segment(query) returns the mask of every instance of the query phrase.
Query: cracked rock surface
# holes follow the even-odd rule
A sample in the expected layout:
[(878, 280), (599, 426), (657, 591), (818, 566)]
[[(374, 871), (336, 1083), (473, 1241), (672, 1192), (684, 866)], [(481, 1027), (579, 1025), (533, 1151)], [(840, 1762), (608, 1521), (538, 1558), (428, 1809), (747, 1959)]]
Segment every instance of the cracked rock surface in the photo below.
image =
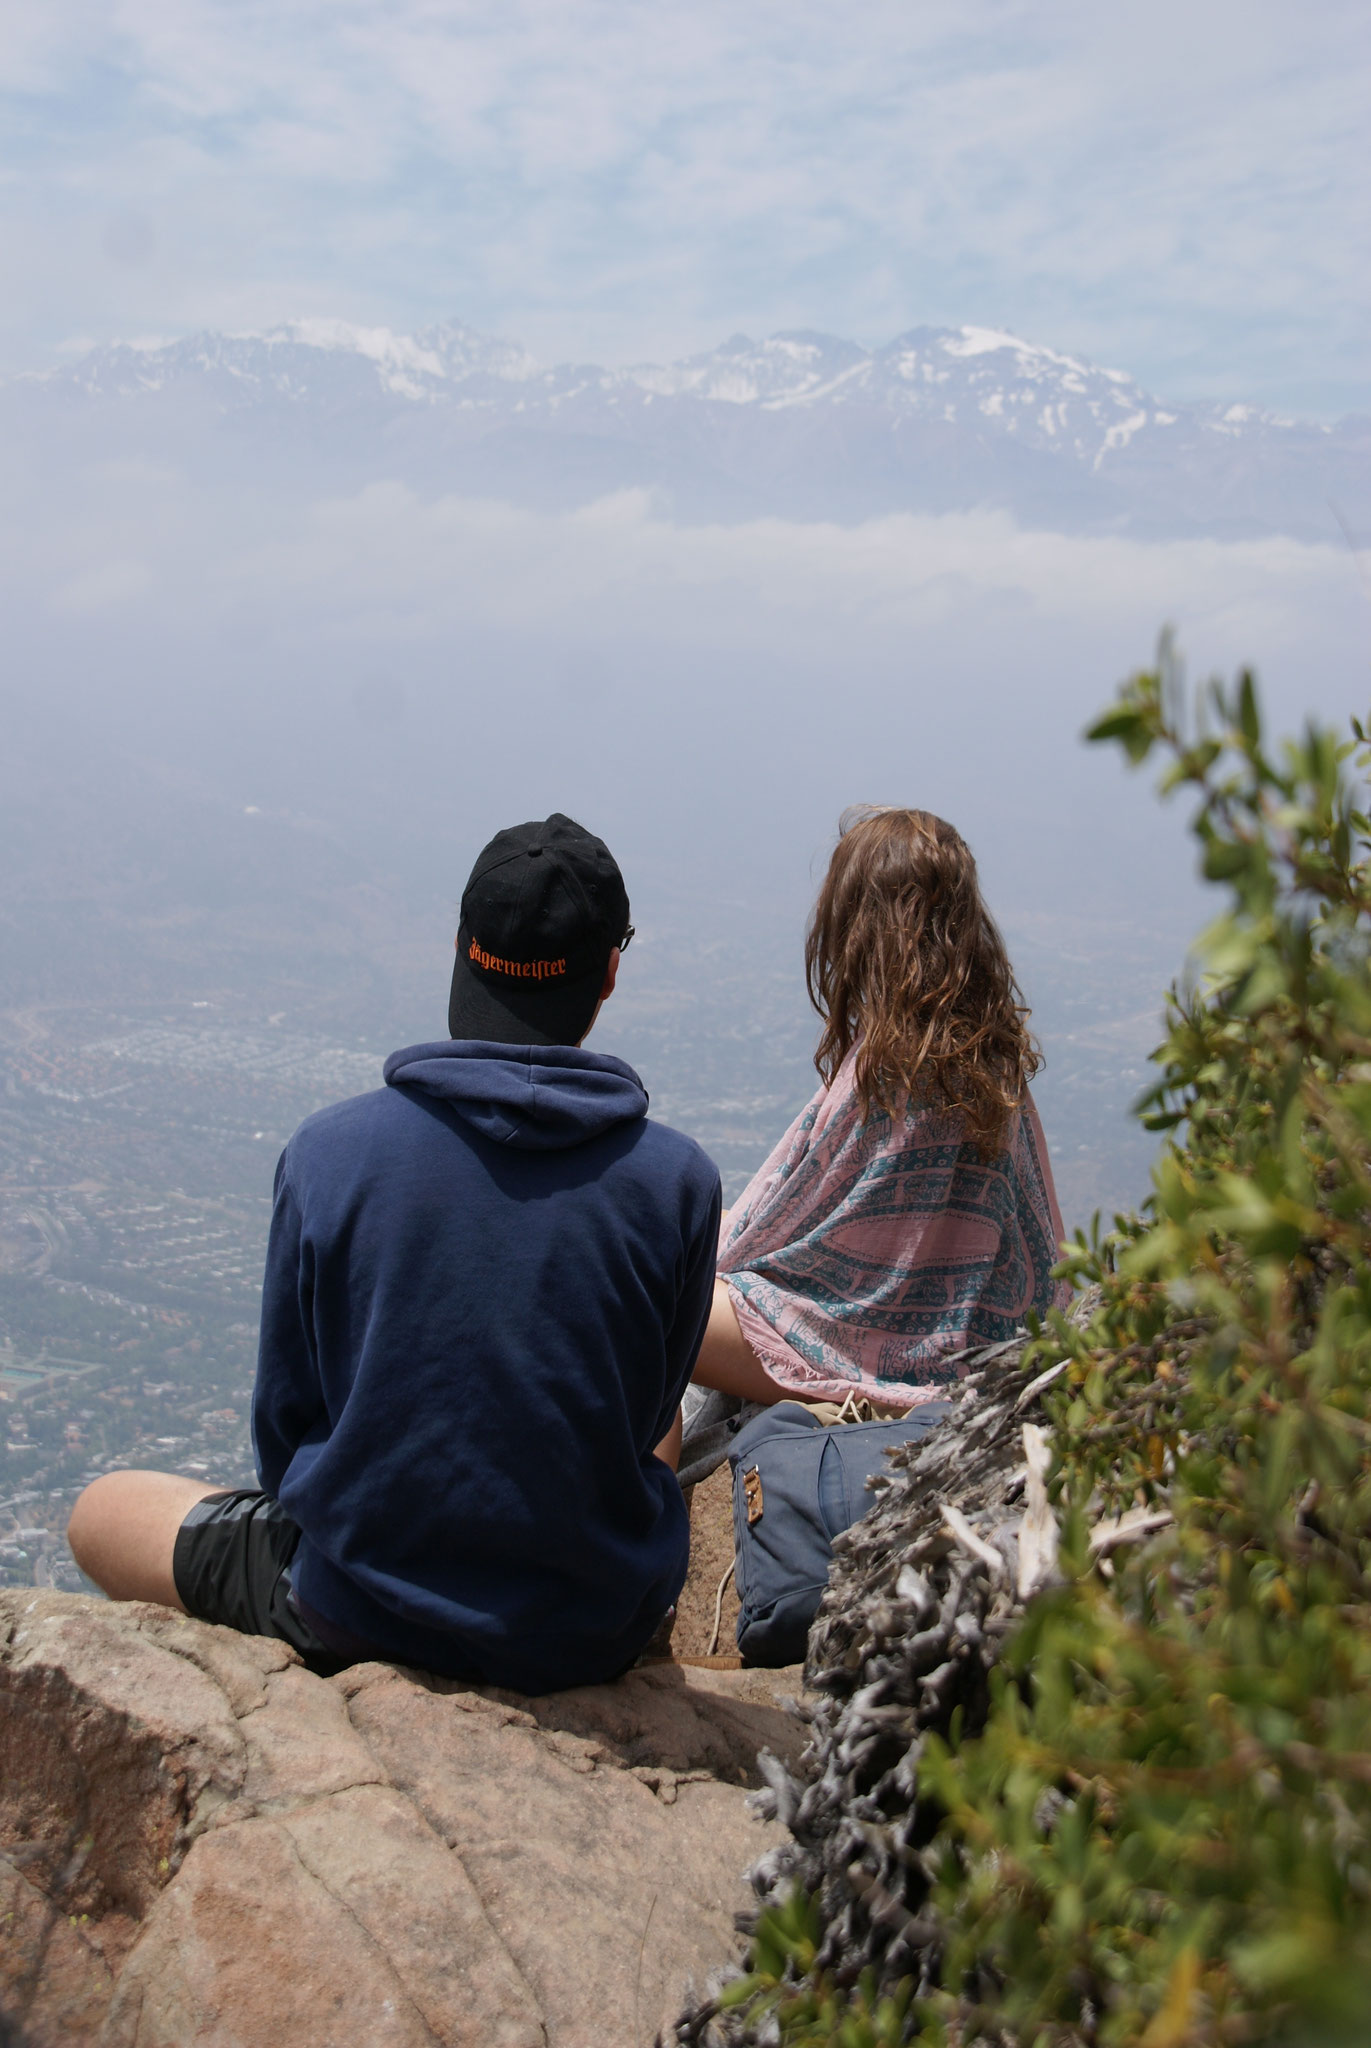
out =
[(679, 2012), (684, 1994), (735, 1958), (743, 1871), (781, 1837), (748, 1810), (763, 1747), (795, 1765), (805, 1731), (779, 1704), (799, 1675), (649, 1665), (609, 1684), (531, 1700), (368, 1663), (327, 1681), (308, 1672), (285, 1645), (193, 1621), (162, 1608), (46, 1592), (0, 1593), (0, 2007), (22, 2021), (34, 2048), (263, 2048), (280, 2040), (304, 2048), (644, 2048)]

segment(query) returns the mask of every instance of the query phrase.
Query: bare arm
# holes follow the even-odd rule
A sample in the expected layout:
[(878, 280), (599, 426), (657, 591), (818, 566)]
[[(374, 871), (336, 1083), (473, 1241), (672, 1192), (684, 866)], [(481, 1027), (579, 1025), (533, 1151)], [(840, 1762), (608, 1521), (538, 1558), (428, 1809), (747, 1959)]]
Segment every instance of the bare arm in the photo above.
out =
[(716, 1281), (710, 1317), (692, 1377), (692, 1383), (743, 1399), (769, 1405), (791, 1397), (791, 1391), (772, 1379), (742, 1335), (727, 1287), (722, 1281)]

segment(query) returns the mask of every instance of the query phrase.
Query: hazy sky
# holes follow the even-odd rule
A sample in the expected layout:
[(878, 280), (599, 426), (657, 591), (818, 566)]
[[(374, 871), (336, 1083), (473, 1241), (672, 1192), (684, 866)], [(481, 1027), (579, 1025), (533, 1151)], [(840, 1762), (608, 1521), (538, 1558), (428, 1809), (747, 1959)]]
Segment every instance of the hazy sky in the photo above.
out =
[[(842, 808), (856, 799), (921, 803), (954, 818), (973, 844), (1026, 976), (1050, 1057), (1042, 1102), (1081, 1163), (1072, 1201), (1141, 1190), (1138, 1158), (1117, 1149), (1160, 989), (1199, 919), (1182, 819), (1078, 736), (1170, 619), (1196, 674), (1255, 661), (1277, 726), (1365, 708), (1371, 585), (1332, 518), (1326, 539), (1166, 540), (1032, 531), (1000, 512), (691, 524), (633, 489), (560, 513), (463, 497), (453, 479), (414, 485), (384, 442), (372, 473), (342, 483), (302, 430), (279, 460), (263, 422), (196, 436), (132, 410), (33, 405), (20, 385), (0, 477), (0, 597), (8, 618), (0, 827), (20, 839), (36, 989), (63, 952), (83, 961), (91, 903), (204, 942), (184, 973), (228, 975), (243, 1001), (274, 1013), (280, 933), (310, 932), (314, 900), (285, 856), (262, 913), (248, 841), (260, 822), (337, 850), (360, 892), (332, 915), (369, 990), (398, 904), (431, 923), (444, 982), (453, 898), (482, 840), (511, 818), (567, 809), (607, 836), (631, 873), (654, 1086), (698, 1103), (755, 1095), (781, 1014), (804, 1036), (799, 926)], [(328, 316), (405, 331), (451, 316), (520, 339), (545, 360), (671, 358), (745, 332), (812, 326), (875, 344), (919, 323), (985, 323), (1133, 372), (1161, 395), (1255, 398), (1296, 413), (1369, 409), (1371, 25), (1365, 1), (857, 0), (695, 0), (680, 9), (588, 0), (12, 0), (0, 26), (0, 372), (40, 366), (96, 343)], [(692, 974), (722, 1008), (681, 1041), (675, 1013)], [(90, 994), (98, 1008), (121, 925), (95, 919)], [(342, 991), (335, 1026), (346, 1038), (380, 1013)], [(733, 1074), (728, 1047), (751, 1033), (761, 1050)]]
[(730, 331), (815, 326), (878, 342), (917, 322), (983, 321), (1126, 368), (1170, 396), (1234, 395), (1319, 414), (1369, 406), (1371, 17), (1363, 0), (1113, 0), (857, 0), (697, 0), (675, 7), (574, 0), (11, 0), (0, 35), (3, 206), (0, 364), (21, 368), (88, 341), (328, 313), (405, 328), (450, 315), (521, 338), (543, 356), (623, 360), (712, 345)]

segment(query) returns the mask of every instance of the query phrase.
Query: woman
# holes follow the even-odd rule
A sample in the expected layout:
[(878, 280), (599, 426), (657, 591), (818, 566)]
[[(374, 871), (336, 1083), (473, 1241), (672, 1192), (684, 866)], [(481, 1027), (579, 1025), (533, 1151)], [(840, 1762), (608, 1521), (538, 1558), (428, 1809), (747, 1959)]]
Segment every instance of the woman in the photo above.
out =
[[(1000, 935), (981, 900), (973, 855), (950, 824), (917, 809), (863, 807), (847, 813), (809, 927), (805, 952), (809, 991), (824, 1025), (815, 1061), (823, 1084), (723, 1220), (713, 1309), (694, 1377), (695, 1386), (752, 1403), (868, 1399), (873, 1413), (900, 1414), (939, 1395), (956, 1375), (956, 1354), (1013, 1336), (1027, 1318), (1070, 1296), (1050, 1278), (1063, 1234), (1045, 1142), (1027, 1085), (1042, 1063)], [(717, 1422), (719, 1403), (687, 1408), (686, 1472), (697, 1427)]]

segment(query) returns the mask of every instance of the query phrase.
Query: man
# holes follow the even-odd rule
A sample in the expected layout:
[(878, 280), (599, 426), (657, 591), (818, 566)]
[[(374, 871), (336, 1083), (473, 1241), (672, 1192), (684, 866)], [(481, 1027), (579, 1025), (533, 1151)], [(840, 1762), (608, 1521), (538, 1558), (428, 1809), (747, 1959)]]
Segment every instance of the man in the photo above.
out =
[(96, 1480), (78, 1499), (68, 1534), (78, 1563), (111, 1597), (151, 1599), (243, 1630), (282, 1636), (322, 1671), (375, 1656), (534, 1693), (613, 1677), (641, 1652), (678, 1596), (687, 1566), (688, 1522), (674, 1470), (680, 1407), (710, 1310), (721, 1191), (715, 1167), (691, 1140), (646, 1118), (647, 1094), (626, 1063), (582, 1049), (633, 933), (622, 877), (606, 846), (566, 816), (501, 831), (478, 858), (462, 900), (446, 1040), (393, 1053), (381, 1089), (312, 1115), (290, 1139), (277, 1170), (252, 1421), (262, 1491), (223, 1492), (163, 1473), (115, 1472)]

